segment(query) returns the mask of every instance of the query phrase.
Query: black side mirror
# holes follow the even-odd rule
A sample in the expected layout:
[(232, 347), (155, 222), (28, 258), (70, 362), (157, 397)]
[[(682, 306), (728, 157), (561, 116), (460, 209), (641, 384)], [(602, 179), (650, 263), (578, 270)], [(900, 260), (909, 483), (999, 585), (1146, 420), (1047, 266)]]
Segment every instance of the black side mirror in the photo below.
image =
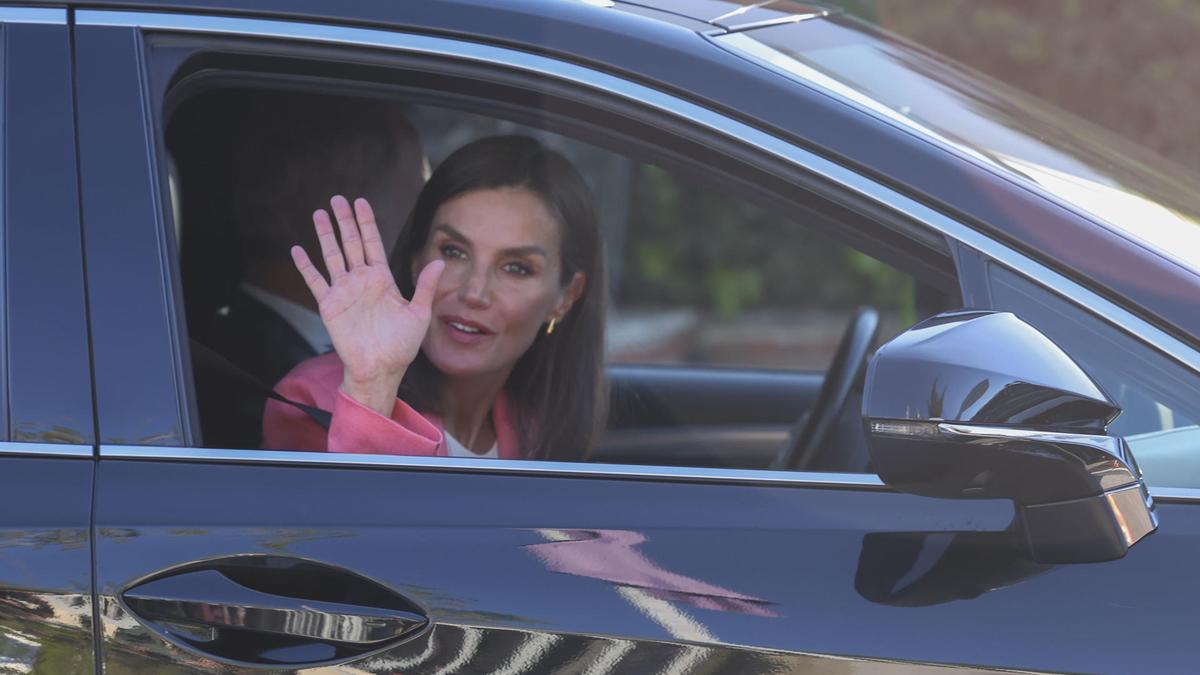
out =
[(1128, 548), (1158, 527), (1153, 505), (1130, 450), (1122, 438), (1107, 435), (1107, 426), (1121, 411), (1092, 379), (1053, 342), (1009, 312), (961, 311), (942, 314), (920, 323), (877, 350), (868, 368), (862, 413), (873, 463), (883, 482), (903, 492), (943, 498), (1000, 498), (1014, 500), (1032, 559), (1047, 563), (1103, 561), (1123, 556)]

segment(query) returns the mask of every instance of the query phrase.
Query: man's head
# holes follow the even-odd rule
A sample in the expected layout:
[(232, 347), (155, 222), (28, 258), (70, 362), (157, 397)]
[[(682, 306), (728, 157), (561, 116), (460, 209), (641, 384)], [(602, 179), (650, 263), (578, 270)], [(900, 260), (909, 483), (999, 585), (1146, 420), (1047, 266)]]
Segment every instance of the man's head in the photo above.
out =
[(386, 248), (391, 249), (426, 176), (426, 165), (418, 134), (405, 118), (403, 105), (382, 99), (354, 98), (293, 92), (247, 91), (239, 94), (232, 151), (232, 214), (240, 240), (241, 255), (247, 281), (306, 305), (312, 302), (307, 292), (293, 293), (304, 288), (292, 266), (288, 249), (296, 243), (313, 252), (318, 251), (310, 214), (326, 205), (333, 194), (367, 198), (374, 208)]

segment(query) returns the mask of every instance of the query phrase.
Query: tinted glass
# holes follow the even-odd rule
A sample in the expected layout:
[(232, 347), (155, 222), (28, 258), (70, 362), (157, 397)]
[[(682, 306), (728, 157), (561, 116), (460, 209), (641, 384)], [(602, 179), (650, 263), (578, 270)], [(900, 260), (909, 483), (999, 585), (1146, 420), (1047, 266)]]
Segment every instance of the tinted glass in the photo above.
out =
[(853, 308), (870, 304), (883, 312), (885, 337), (917, 321), (917, 284), (909, 274), (836, 241), (810, 227), (723, 191), (718, 181), (699, 182), (571, 138), (502, 120), (427, 106), (409, 106), (409, 116), (419, 129), (430, 163), (435, 166), (453, 150), (472, 139), (496, 133), (517, 133), (536, 136), (564, 153), (580, 169), (595, 195), (606, 246), (611, 303), (608, 325), (608, 356), (610, 363), (689, 364), (821, 370), (827, 366)]
[[(734, 195), (715, 173), (693, 166), (687, 175), (544, 129), (486, 115), (403, 101), (376, 102), (391, 120), (402, 119), (407, 139), (395, 157), (373, 155), (373, 145), (329, 129), (326, 115), (287, 123), (311, 130), (277, 146), (263, 142), (267, 121), (278, 120), (291, 95), (215, 89), (181, 104), (167, 128), (186, 307), (204, 444), (215, 447), (305, 449), (262, 433), (266, 391), (298, 364), (333, 349), (286, 251), (299, 242), (320, 265), (310, 217), (334, 191), (355, 194), (359, 187), (302, 178), (304, 172), (344, 179), (365, 173), (350, 163), (399, 162), (407, 166), (369, 195), (388, 244), (394, 241), (426, 176), (461, 147), (483, 137), (510, 134), (530, 136), (567, 157), (593, 192), (607, 263), (606, 363), (655, 365), (658, 370), (611, 370), (612, 414), (599, 459), (615, 462), (765, 467), (812, 400), (855, 307), (870, 305), (881, 311), (885, 338), (914, 323), (919, 316), (957, 303), (952, 289), (930, 289), (902, 271), (835, 239), (839, 223), (814, 211), (802, 219)], [(304, 93), (313, 110), (347, 110), (368, 105), (363, 100)], [(296, 143), (361, 143), (358, 151), (318, 147), (304, 159), (297, 158)]]
[(611, 325), (611, 358), (618, 363), (699, 363), (729, 366), (823, 370), (827, 367), (853, 309), (861, 305), (872, 305), (884, 314), (884, 335), (893, 335), (917, 320), (916, 284), (912, 276), (822, 234), (811, 227), (723, 192), (718, 185), (692, 182), (652, 166), (635, 166), (627, 232), (615, 257), (618, 267), (615, 321)]

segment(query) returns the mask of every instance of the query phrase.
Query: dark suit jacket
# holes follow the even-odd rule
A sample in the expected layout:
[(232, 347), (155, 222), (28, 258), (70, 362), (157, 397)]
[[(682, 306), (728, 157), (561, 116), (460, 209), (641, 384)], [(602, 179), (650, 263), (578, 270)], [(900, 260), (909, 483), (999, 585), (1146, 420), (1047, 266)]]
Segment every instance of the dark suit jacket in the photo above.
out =
[[(265, 386), (272, 387), (296, 365), (318, 354), (296, 329), (275, 311), (238, 289), (231, 300), (227, 311), (220, 311), (213, 318), (208, 334), (198, 340)], [(263, 415), (266, 398), (263, 391), (243, 378), (238, 378), (193, 353), (194, 374), (204, 445), (208, 447), (241, 448), (256, 448), (260, 446)]]

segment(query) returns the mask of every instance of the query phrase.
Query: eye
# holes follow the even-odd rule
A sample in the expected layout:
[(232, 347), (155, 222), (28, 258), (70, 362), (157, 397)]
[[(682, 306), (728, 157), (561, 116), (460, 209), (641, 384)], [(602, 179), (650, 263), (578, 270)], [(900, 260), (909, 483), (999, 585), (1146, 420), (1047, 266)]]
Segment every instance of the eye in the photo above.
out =
[(503, 270), (510, 273), (525, 277), (533, 274), (533, 270), (527, 264), (516, 262), (511, 262), (506, 264), (502, 268)]
[(450, 244), (444, 244), (439, 249), (439, 251), (443, 257), (450, 259), (461, 259), (466, 257), (466, 252), (460, 247)]

